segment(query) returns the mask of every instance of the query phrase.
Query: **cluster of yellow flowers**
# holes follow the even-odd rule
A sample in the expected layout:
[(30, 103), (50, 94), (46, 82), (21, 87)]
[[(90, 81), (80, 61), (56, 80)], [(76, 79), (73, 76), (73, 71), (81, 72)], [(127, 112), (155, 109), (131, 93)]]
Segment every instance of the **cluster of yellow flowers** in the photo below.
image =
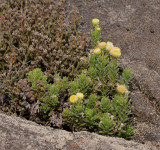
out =
[[(100, 42), (98, 43), (98, 47), (94, 49), (93, 53), (98, 55), (101, 54), (101, 50), (105, 50), (106, 49), (110, 54), (112, 56), (116, 58), (120, 57), (121, 55), (121, 49), (117, 47), (114, 47), (113, 43), (108, 41), (107, 43), (105, 42)], [(94, 26), (96, 30), (100, 30), (98, 29), (99, 27), (99, 19), (94, 19), (92, 20), (93, 26)]]
[[(107, 43), (105, 42), (98, 42), (98, 47), (93, 50), (93, 53), (98, 55), (101, 54), (102, 49), (103, 50), (107, 50), (110, 54), (112, 56), (116, 58), (120, 57), (121, 55), (121, 49), (118, 47), (114, 47), (113, 43), (108, 41)], [(70, 96), (69, 100), (71, 103), (75, 103), (79, 100), (82, 100), (84, 97), (83, 93), (79, 93), (81, 92), (78, 93), (75, 95)], [(121, 85), (117, 84), (117, 91), (122, 94), (128, 93), (128, 91), (125, 86), (126, 85)], [(99, 27), (99, 19), (93, 19), (92, 21), (93, 25), (95, 28), (95, 30), (100, 31), (101, 29)]]
[(75, 103), (79, 100), (82, 100), (84, 96), (83, 93), (79, 93), (81, 92), (78, 93), (75, 95), (70, 96), (69, 100), (71, 103)]
[(121, 49), (118, 47), (114, 47), (112, 42), (106, 42), (108, 43), (104, 42), (99, 42), (98, 45), (98, 47), (94, 49), (94, 54), (101, 54), (101, 51), (105, 49), (110, 53), (110, 55), (116, 58), (120, 57), (121, 55)]
[[(115, 47), (112, 42), (107, 41), (109, 42), (105, 43), (107, 42), (98, 42), (98, 47), (96, 48), (92, 51), (94, 53), (92, 54), (97, 54), (97, 55), (101, 54), (102, 50), (105, 50), (109, 52), (111, 56), (115, 57), (116, 58), (120, 57), (121, 55), (121, 49), (119, 47)], [(121, 85), (117, 84), (117, 91), (122, 94), (126, 94), (129, 93), (129, 92), (126, 87), (125, 85)], [(92, 23), (95, 28), (95, 30), (100, 30), (98, 29), (99, 27), (99, 19), (94, 19), (93, 18)]]

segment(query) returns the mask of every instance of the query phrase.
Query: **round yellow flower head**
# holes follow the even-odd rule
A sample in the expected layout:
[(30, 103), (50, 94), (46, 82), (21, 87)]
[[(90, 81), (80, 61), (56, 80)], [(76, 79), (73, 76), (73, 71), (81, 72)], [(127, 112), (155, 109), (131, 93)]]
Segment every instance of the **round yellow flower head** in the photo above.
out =
[(114, 47), (112, 42), (107, 41), (109, 42), (106, 43), (106, 50), (109, 51)]
[(77, 93), (76, 95), (79, 99), (83, 99), (84, 96), (83, 93), (79, 93), (81, 92)]
[(78, 100), (78, 96), (76, 95), (72, 95), (71, 97), (70, 95), (69, 101), (72, 103), (76, 103)]
[(118, 83), (117, 87), (117, 91), (122, 94), (129, 92), (128, 91), (125, 86), (126, 85), (119, 85)]
[(110, 51), (110, 55), (112, 55), (112, 56), (117, 58), (121, 56), (121, 52), (120, 48), (116, 47), (113, 47)]
[(98, 26), (99, 24), (99, 19), (96, 19), (96, 18), (92, 20), (93, 27), (94, 26)]
[(100, 42), (99, 44), (98, 42), (98, 46), (100, 49), (104, 49), (106, 47), (107, 43), (105, 42)]
[(101, 53), (101, 49), (100, 48), (96, 48), (95, 50), (94, 48), (94, 54), (100, 54)]

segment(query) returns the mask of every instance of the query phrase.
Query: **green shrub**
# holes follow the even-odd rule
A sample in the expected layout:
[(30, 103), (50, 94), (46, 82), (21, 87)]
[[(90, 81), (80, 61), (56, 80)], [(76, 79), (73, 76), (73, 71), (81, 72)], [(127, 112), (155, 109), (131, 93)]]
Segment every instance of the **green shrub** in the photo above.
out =
[[(46, 75), (43, 75), (41, 71), (42, 70), (38, 68), (34, 70), (33, 71), (28, 73), (28, 78), (32, 83), (32, 87), (33, 89), (37, 89), (38, 91), (39, 87), (38, 81), (41, 82), (42, 86), (41, 84), (41, 89), (44, 89), (45, 88), (47, 83), (47, 79)], [(44, 84), (44, 88), (43, 86)]]
[[(53, 87), (53, 89), (50, 93), (46, 92), (47, 99), (41, 103), (41, 109), (45, 110), (56, 111), (56, 109), (52, 104), (52, 108), (48, 105), (48, 101), (49, 103), (57, 105), (58, 101), (63, 101), (62, 107), (65, 108), (62, 112), (62, 116), (63, 124), (71, 129), (71, 130), (76, 131), (87, 130), (96, 132), (100, 134), (107, 135), (117, 136), (125, 138), (130, 139), (133, 134), (133, 127), (127, 123), (130, 118), (131, 113), (130, 106), (130, 101), (128, 98), (129, 91), (128, 90), (128, 83), (131, 78), (131, 73), (129, 69), (125, 69), (122, 74), (123, 75), (118, 74), (119, 70), (118, 68), (117, 55), (119, 58), (119, 54), (113, 55), (104, 48), (100, 48), (104, 43), (103, 41), (102, 45), (97, 43), (100, 53), (96, 51), (94, 54), (94, 50), (89, 59), (89, 68), (83, 70), (81, 74), (74, 78), (74, 80), (66, 80), (65, 82), (66, 88), (62, 91), (67, 94), (68, 99), (69, 99), (67, 108), (64, 107), (65, 100), (61, 100), (60, 96), (55, 95), (60, 93), (60, 87), (63, 86), (63, 79), (60, 78), (60, 76), (56, 75), (56, 79), (54, 84), (49, 86)], [(53, 93), (56, 99), (56, 104), (54, 99), (49, 99)], [(119, 53), (119, 48), (115, 48), (113, 45), (113, 50), (117, 49)], [(56, 86), (59, 85), (59, 88)]]
[[(81, 75), (70, 82), (69, 95), (72, 95), (69, 100), (71, 104), (70, 108), (64, 109), (62, 115), (64, 124), (76, 131), (83, 130), (87, 130), (96, 132), (105, 135), (109, 135), (122, 137), (128, 139), (130, 139), (133, 134), (133, 127), (127, 123), (130, 118), (131, 113), (130, 106), (130, 101), (128, 98), (129, 91), (128, 90), (128, 83), (131, 78), (131, 73), (129, 69), (125, 69), (122, 74), (123, 75), (118, 74), (119, 71), (117, 59), (121, 54), (121, 50), (117, 47), (114, 47), (112, 43), (110, 48), (110, 42), (104, 43), (106, 42), (100, 42), (96, 40), (101, 38), (97, 31), (98, 25), (94, 26), (96, 31), (92, 31), (93, 42), (92, 45), (95, 49), (91, 51), (91, 55), (89, 58), (89, 68), (83, 71)], [(83, 99), (80, 98), (76, 99), (76, 92), (80, 92), (85, 95)], [(107, 49), (109, 47), (110, 51)], [(73, 99), (73, 94), (75, 98)], [(83, 80), (79, 80), (83, 78)]]

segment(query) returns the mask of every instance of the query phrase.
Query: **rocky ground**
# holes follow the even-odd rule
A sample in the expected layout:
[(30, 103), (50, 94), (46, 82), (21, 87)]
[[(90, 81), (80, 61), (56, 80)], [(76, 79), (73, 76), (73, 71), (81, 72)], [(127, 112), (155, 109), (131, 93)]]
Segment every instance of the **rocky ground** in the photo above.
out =
[(62, 130), (59, 130), (48, 127), (41, 126), (36, 124), (36, 123), (18, 118), (13, 116), (8, 116), (4, 114), (1, 111), (0, 116), (0, 149), (3, 150), (157, 150), (157, 148), (148, 144), (142, 144), (131, 141), (127, 141), (123, 139), (119, 138), (106, 137), (104, 136), (98, 135), (94, 133), (84, 132), (79, 132), (73, 133)]
[(156, 149), (155, 146), (160, 150), (160, 64), (160, 50), (159, 46), (160, 36), (160, 21), (159, 23), (160, 15), (160, 0), (68, 0), (66, 3), (66, 9), (68, 13), (67, 18), (69, 19), (71, 15), (71, 11), (74, 6), (77, 6), (78, 15), (83, 17), (80, 28), (83, 32), (90, 32), (92, 25), (91, 21), (94, 17), (100, 19), (100, 25), (102, 28), (102, 36), (104, 41), (110, 41), (122, 49), (122, 56), (119, 61), (122, 68), (130, 68), (133, 74), (131, 94), (133, 118), (135, 127), (134, 141), (144, 143), (144, 144), (136, 143), (132, 141), (126, 141), (122, 139), (107, 137), (105, 137), (91, 133), (86, 132), (74, 133), (73, 134), (66, 131), (58, 130), (54, 130), (48, 127), (43, 127), (30, 122), (13, 117), (7, 116), (0, 112), (0, 141), (1, 149), (17, 149), (38, 149), (36, 150), (45, 149), (75, 149), (79, 150), (84, 149), (103, 149), (112, 150), (128, 149), (126, 150), (136, 149), (141, 150)]

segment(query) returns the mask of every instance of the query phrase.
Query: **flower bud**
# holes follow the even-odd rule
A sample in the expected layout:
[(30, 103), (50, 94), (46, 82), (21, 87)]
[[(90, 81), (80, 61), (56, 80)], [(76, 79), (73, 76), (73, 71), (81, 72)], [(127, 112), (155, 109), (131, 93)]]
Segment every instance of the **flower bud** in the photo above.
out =
[(123, 129), (125, 125), (122, 123), (121, 123), (120, 127), (117, 129), (119, 130)]
[(79, 99), (83, 99), (84, 96), (83, 93), (79, 93), (81, 92), (77, 93), (76, 95)]
[(96, 18), (92, 20), (93, 27), (94, 26), (98, 26), (99, 24), (99, 19), (96, 19)]
[(113, 47), (113, 43), (108, 41), (106, 44), (106, 49), (107, 51), (111, 51), (111, 50), (114, 46)]
[(100, 120), (99, 125), (102, 125), (104, 123), (101, 121)]
[(56, 95), (52, 95), (51, 98), (53, 99), (58, 97)]
[(114, 118), (114, 116), (112, 115), (110, 117), (112, 121)]
[(121, 56), (121, 52), (120, 48), (116, 47), (113, 47), (110, 52), (110, 56), (111, 55), (116, 58), (120, 57)]
[(100, 55), (99, 54), (101, 53), (101, 49), (100, 48), (96, 48), (95, 50), (94, 48), (94, 54)]
[(125, 126), (122, 122), (120, 126), (121, 128), (125, 128), (123, 127)]
[(107, 43), (105, 42), (100, 42), (99, 44), (98, 42), (98, 46), (100, 49), (104, 49), (107, 45)]
[(97, 83), (97, 86), (98, 88), (103, 86), (102, 82), (98, 82), (100, 83)]

